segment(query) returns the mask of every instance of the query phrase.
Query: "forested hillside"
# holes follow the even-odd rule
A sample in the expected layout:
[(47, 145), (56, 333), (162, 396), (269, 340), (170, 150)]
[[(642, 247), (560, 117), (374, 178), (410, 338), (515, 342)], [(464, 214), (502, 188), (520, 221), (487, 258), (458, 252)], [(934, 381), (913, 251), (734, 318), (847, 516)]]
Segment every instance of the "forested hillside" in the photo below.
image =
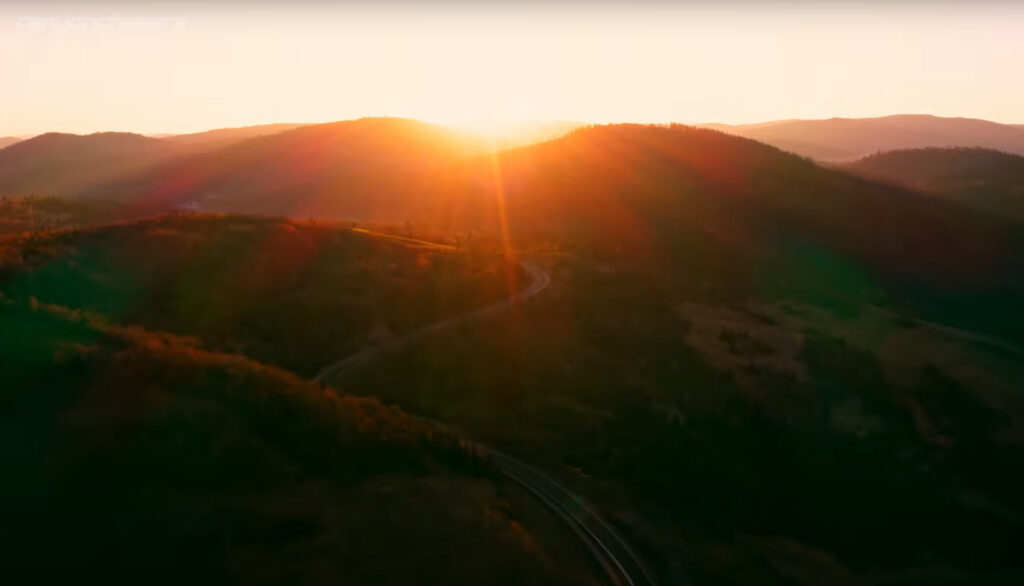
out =
[[(346, 337), (359, 331), (338, 307), (379, 319), (355, 294), (362, 290), (396, 306), (395, 320), (415, 316), (418, 307), (388, 298), (388, 281), (403, 279), (411, 287), (421, 255), (403, 256), (404, 248), (346, 237), (347, 231), (241, 218), (168, 218), (106, 228), (4, 239), (0, 264), (0, 318), (3, 389), (1, 462), (8, 478), (0, 491), (5, 527), (0, 543), (0, 563), (13, 581), (60, 582), (86, 575), (115, 584), (200, 582), (328, 584), (342, 576), (357, 583), (408, 584), (428, 575), (452, 584), (584, 584), (593, 572), (573, 536), (519, 488), (507, 485), (467, 443), (450, 431), (372, 399), (354, 398), (244, 356), (265, 355), (271, 345), (282, 364), (301, 366), (313, 358), (285, 351), (305, 335), (304, 349), (320, 346), (324, 361), (358, 341)], [(337, 297), (333, 311), (320, 313), (314, 299), (299, 305), (305, 315), (260, 300), (259, 287), (298, 285), (273, 254), (296, 252), (288, 240), (322, 244), (327, 255), (351, 246), (358, 258), (369, 252), (375, 263), (355, 266), (352, 281), (338, 273), (329, 276), (337, 288), (320, 287), (323, 298)], [(442, 312), (456, 301), (424, 283), (415, 302)], [(246, 263), (246, 271), (222, 280), (215, 266), (233, 240), (232, 259)], [(252, 323), (257, 331), (223, 329), (233, 316)], [(237, 246), (260, 242), (274, 253), (242, 252)], [(171, 274), (183, 289), (163, 291)], [(180, 336), (152, 328), (170, 323)], [(459, 279), (451, 264), (438, 274)], [(357, 261), (339, 256), (332, 263), (343, 266)]]
[(994, 150), (975, 148), (928, 148), (883, 152), (872, 155), (842, 166), (846, 171), (900, 184), (941, 196), (964, 206), (1019, 221), (1024, 220), (1024, 157)]

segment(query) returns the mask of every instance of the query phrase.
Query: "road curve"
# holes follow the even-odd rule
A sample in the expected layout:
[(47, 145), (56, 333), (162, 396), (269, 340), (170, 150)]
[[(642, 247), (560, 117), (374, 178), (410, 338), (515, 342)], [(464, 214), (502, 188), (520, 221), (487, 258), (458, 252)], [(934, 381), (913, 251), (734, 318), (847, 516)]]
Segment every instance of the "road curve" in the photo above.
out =
[[(517, 459), (479, 444), (474, 444), (479, 451), (489, 457), (499, 471), (511, 480), (522, 486), (567, 523), (586, 546), (615, 586), (639, 586), (656, 584), (641, 562), (614, 529), (580, 498), (546, 474)], [(314, 379), (317, 383), (334, 381), (370, 361), (383, 352), (400, 347), (426, 335), (438, 332), (466, 322), (487, 317), (502, 312), (513, 305), (527, 300), (544, 290), (551, 282), (550, 274), (541, 267), (524, 260), (519, 263), (531, 277), (531, 283), (525, 288), (496, 303), (430, 324), (391, 341), (371, 347), (325, 367)]]
[(655, 582), (638, 557), (615, 530), (583, 500), (568, 489), (543, 472), (521, 461), (494, 450), (482, 447), (481, 451), (486, 454), (500, 471), (512, 480), (522, 485), (565, 521), (581, 539), (604, 570), (611, 582), (617, 586), (653, 586)]

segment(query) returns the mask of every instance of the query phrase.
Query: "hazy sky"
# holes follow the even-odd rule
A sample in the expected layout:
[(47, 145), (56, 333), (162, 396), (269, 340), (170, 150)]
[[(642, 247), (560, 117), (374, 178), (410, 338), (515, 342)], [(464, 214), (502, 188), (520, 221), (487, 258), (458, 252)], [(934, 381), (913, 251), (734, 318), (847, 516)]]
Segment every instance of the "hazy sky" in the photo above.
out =
[(1024, 123), (1024, 2), (783, 3), (749, 2), (620, 5), (612, 2), (514, 6), (495, 3), (433, 6), (263, 2), (105, 4), (84, 2), (60, 4), (8, 0), (0, 5), (0, 136), (62, 131), (126, 130), (150, 133), (179, 132), (272, 122), (319, 122), (375, 115), (407, 116), (448, 123), (476, 123), (521, 119), (558, 119), (593, 121), (751, 122), (784, 118), (860, 117), (902, 113), (926, 113)]

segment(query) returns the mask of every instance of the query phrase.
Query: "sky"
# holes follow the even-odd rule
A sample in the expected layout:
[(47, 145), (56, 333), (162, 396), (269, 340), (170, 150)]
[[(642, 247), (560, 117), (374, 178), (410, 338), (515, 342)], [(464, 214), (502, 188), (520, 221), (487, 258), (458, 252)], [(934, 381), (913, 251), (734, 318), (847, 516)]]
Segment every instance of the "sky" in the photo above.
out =
[(865, 117), (909, 113), (972, 117), (1024, 125), (1024, 2), (802, 2), (563, 3), (331, 4), (324, 2), (215, 2), (69, 3), (9, 0), (0, 4), (0, 136), (19, 136), (51, 131), (82, 133), (108, 130), (173, 133), (275, 122), (321, 122), (387, 114), (479, 128), (526, 120), (747, 123), (790, 118)]

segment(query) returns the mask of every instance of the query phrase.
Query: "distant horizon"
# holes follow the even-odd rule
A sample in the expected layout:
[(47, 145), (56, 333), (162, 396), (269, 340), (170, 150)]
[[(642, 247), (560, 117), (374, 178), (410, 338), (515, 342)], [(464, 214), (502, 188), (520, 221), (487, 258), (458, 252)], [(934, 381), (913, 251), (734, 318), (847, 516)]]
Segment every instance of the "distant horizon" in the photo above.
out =
[[(937, 118), (976, 120), (1011, 126), (1024, 126), (1024, 122), (1005, 122), (970, 116), (950, 116), (908, 112), (873, 116), (832, 116), (820, 118), (793, 118), (760, 120), (748, 122), (703, 121), (699, 122), (670, 120), (664, 121), (646, 121), (624, 120), (600, 121), (554, 119), (537, 119), (509, 122), (502, 125), (502, 131), (510, 131), (518, 127), (533, 124), (559, 123), (589, 125), (630, 124), (649, 124), (656, 125), (679, 124), (693, 126), (724, 125), (729, 126), (744, 126), (779, 122), (820, 121), (839, 119), (856, 120), (885, 118), (903, 116), (925, 116)], [(18, 134), (0, 132), (0, 138), (17, 138), (23, 140), (50, 133), (85, 136), (103, 133), (126, 133), (155, 138), (201, 133), (210, 131), (276, 125), (281, 124), (312, 125), (327, 124), (371, 118), (390, 118), (411, 120), (473, 132), (473, 128), (464, 128), (458, 124), (447, 123), (408, 116), (380, 115), (369, 115), (318, 121), (279, 120), (227, 126), (201, 127), (196, 129), (177, 132), (154, 132), (115, 128), (80, 132), (52, 129), (34, 133)]]
[(746, 124), (785, 119), (865, 118), (912, 112), (947, 117), (968, 117), (1009, 124), (1024, 124), (1024, 76), (1014, 74), (1024, 50), (1024, 4), (947, 0), (934, 5), (903, 0), (879, 6), (849, 1), (804, 4), (790, 0), (743, 2), (619, 5), (607, 2), (585, 7), (565, 1), (553, 5), (406, 5), (402, 3), (328, 5), (316, 2), (240, 4), (226, 0), (204, 3), (152, 0), (138, 4), (119, 1), (47, 2), (11, 1), (0, 6), (0, 79), (7, 91), (0, 94), (2, 136), (22, 136), (57, 131), (79, 134), (101, 131), (178, 134), (296, 120), (314, 123), (383, 115), (485, 129), (518, 120), (576, 120), (588, 123), (711, 123)]

